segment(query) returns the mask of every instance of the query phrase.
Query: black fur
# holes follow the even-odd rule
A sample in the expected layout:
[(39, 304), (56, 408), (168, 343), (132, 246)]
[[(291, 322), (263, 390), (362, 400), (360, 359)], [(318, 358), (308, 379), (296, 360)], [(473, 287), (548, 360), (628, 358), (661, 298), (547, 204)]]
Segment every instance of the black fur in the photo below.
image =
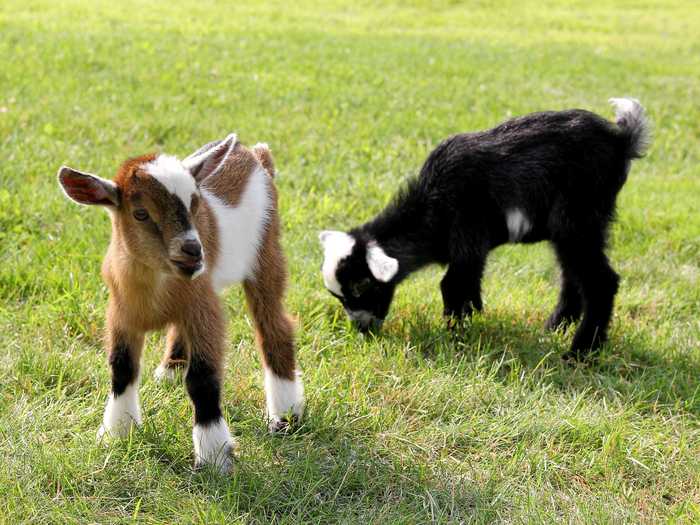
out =
[[(357, 230), (356, 236), (358, 240), (349, 256), (339, 262), (336, 272), (337, 279), (342, 284), (343, 296), (334, 295), (343, 305), (350, 316), (353, 311), (361, 310), (371, 311), (375, 319), (383, 320), (388, 313), (393, 298), (394, 286), (389, 283), (385, 284), (374, 279), (365, 261), (367, 244), (372, 239)], [(371, 326), (360, 324), (358, 328), (367, 329)]]
[(221, 380), (218, 373), (206, 360), (194, 353), (193, 353), (186, 376), (186, 387), (194, 406), (194, 414), (195, 424), (204, 425), (210, 424), (219, 420), (221, 416), (220, 399)]
[(112, 392), (116, 396), (123, 394), (127, 387), (136, 380), (138, 373), (138, 363), (134, 361), (129, 347), (126, 342), (117, 337), (109, 354), (109, 362), (111, 369)]
[[(552, 242), (562, 269), (562, 287), (559, 303), (546, 324), (551, 329), (584, 316), (572, 342), (572, 351), (579, 356), (599, 346), (605, 339), (619, 280), (609, 263), (604, 251), (610, 224), (614, 218), (616, 197), (626, 180), (631, 159), (642, 156), (646, 143), (646, 123), (642, 107), (634, 100), (618, 110), (616, 125), (584, 109), (537, 113), (510, 120), (488, 131), (455, 135), (442, 142), (427, 158), (418, 177), (410, 181), (376, 218), (348, 233), (356, 239), (352, 255), (339, 263), (336, 275), (344, 293), (344, 304), (352, 300), (352, 310), (367, 310), (380, 319), (385, 318), (395, 286), (411, 273), (428, 264), (437, 263), (449, 266), (441, 284), (445, 316), (462, 317), (482, 308), (480, 284), (488, 252), (507, 242), (533, 243), (545, 240)], [(387, 284), (372, 279), (372, 286), (359, 297), (348, 298), (355, 281), (369, 275), (364, 257), (367, 242), (376, 241), (388, 255), (399, 260), (399, 273)], [(520, 210), (530, 226), (512, 232), (507, 223), (508, 211)]]
[(180, 363), (185, 363), (188, 359), (186, 348), (184, 342), (179, 336), (175, 341), (170, 351), (169, 356), (171, 362)]

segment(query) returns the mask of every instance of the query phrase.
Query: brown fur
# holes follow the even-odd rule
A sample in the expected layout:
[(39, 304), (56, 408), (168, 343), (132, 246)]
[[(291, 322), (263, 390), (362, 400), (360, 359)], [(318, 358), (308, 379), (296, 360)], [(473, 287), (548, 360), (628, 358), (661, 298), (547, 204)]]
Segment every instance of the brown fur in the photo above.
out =
[(252, 151), (255, 156), (269, 175), (269, 176), (274, 178), (276, 172), (272, 155), (267, 144), (260, 143), (255, 145), (252, 149)]
[(277, 375), (286, 379), (292, 380), (295, 372), (295, 354), (293, 325), (283, 306), (283, 299), (287, 280), (286, 263), (279, 241), (280, 234), (279, 219), (277, 212), (277, 195), (275, 189), (271, 186), (274, 213), (272, 213), (259, 255), (258, 266), (253, 278), (245, 281), (244, 286), (248, 307), (254, 319), (256, 331), (256, 342), (265, 365)]
[[(243, 284), (249, 310), (253, 318), (256, 329), (256, 342), (264, 363), (269, 368), (277, 375), (286, 379), (293, 379), (295, 368), (295, 353), (293, 324), (284, 310), (283, 301), (287, 278), (286, 263), (279, 241), (280, 234), (276, 188), (270, 183), (271, 202), (270, 217), (260, 248), (258, 263), (254, 278), (246, 280)], [(258, 166), (260, 161), (258, 156), (263, 150), (268, 173), (274, 173), (274, 163), (268, 147), (251, 150), (238, 143), (228, 160), (226, 168), (217, 174), (205, 178), (201, 186), (232, 206), (239, 202), (251, 174)], [(170, 368), (181, 366), (181, 357), (170, 355), (177, 340), (176, 335), (169, 335), (167, 347), (162, 364)]]
[(256, 158), (249, 149), (237, 142), (232, 153), (228, 158), (226, 167), (217, 173), (206, 178), (203, 182), (201, 187), (210, 191), (215, 195), (231, 206), (236, 206), (239, 202), (248, 180), (254, 169), (258, 166), (258, 162)]
[[(118, 194), (119, 205), (112, 207), (112, 239), (102, 267), (102, 275), (110, 291), (106, 322), (107, 332), (106, 342), (112, 366), (121, 369), (119, 382), (137, 376), (146, 331), (168, 328), (166, 351), (161, 364), (170, 368), (192, 362), (188, 376), (188, 391), (193, 396), (211, 395), (198, 389), (209, 388), (210, 382), (189, 382), (193, 365), (220, 383), (223, 371), (225, 327), (221, 304), (212, 284), (209, 270), (194, 280), (180, 275), (172, 263), (168, 247), (191, 223), (198, 231), (208, 269), (213, 268), (219, 255), (219, 243), (216, 216), (206, 200), (193, 198), (191, 209), (184, 211), (181, 202), (143, 169), (143, 164), (155, 160), (152, 154), (127, 160), (120, 168), (114, 180), (116, 189), (110, 187), (105, 195)], [(287, 277), (286, 264), (279, 241), (280, 223), (277, 211), (277, 193), (271, 178), (269, 182), (270, 200), (269, 218), (258, 252), (258, 259), (254, 275), (243, 283), (248, 306), (255, 323), (257, 344), (265, 366), (281, 378), (293, 380), (296, 368), (293, 324), (284, 309), (283, 301)], [(253, 151), (237, 143), (222, 169), (210, 176), (204, 168), (197, 172), (201, 187), (231, 206), (237, 205), (252, 173), (262, 166), (271, 177), (274, 173), (274, 163), (268, 148), (258, 145)], [(67, 174), (61, 181), (68, 193), (88, 200), (97, 183), (88, 176)], [(145, 209), (152, 220), (138, 221), (133, 215)], [(219, 163), (209, 162), (209, 172)], [(133, 365), (123, 364), (127, 355)], [(220, 399), (217, 386), (214, 399)]]

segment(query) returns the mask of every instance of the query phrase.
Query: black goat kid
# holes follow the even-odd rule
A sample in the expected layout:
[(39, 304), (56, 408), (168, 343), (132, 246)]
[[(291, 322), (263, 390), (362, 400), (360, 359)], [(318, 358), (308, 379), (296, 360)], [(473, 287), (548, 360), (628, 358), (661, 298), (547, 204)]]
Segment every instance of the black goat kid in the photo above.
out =
[(572, 353), (579, 358), (605, 341), (619, 279), (604, 253), (609, 227), (615, 215), (615, 198), (626, 180), (631, 159), (642, 157), (648, 142), (647, 123), (642, 106), (633, 99), (611, 99), (616, 111), (616, 124), (585, 110), (536, 113), (514, 119), (485, 132), (459, 134), (445, 140), (429, 155), (418, 177), (410, 181), (387, 208), (371, 221), (346, 233), (326, 230), (319, 235), (325, 254), (322, 270), (325, 286), (343, 305), (348, 315), (362, 330), (379, 326), (387, 315), (396, 285), (411, 273), (430, 263), (449, 265), (441, 284), (445, 316), (460, 318), (482, 308), (481, 281), (488, 252), (505, 243), (531, 243), (547, 240), (552, 243), (562, 269), (562, 285), (558, 303), (546, 324), (551, 330), (584, 317), (572, 341)]

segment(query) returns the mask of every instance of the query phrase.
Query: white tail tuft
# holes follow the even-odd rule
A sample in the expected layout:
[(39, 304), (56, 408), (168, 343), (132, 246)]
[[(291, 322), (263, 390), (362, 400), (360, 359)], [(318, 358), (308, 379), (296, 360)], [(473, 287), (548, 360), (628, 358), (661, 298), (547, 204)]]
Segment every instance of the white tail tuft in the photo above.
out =
[(648, 121), (643, 107), (638, 100), (631, 98), (610, 98), (609, 103), (615, 108), (615, 113), (616, 123), (628, 141), (628, 158), (638, 158), (644, 155), (650, 143), (650, 134)]

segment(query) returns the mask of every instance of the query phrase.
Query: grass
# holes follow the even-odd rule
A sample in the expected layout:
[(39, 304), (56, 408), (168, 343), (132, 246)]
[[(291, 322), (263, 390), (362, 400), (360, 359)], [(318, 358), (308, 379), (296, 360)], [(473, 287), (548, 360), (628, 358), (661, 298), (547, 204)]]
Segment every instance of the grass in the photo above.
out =
[[(200, 2), (157, 3), (5, 0), (0, 8), (0, 343), (4, 357), (0, 366), (0, 523), (239, 523), (344, 522), (395, 523), (451, 522), (692, 523), (700, 520), (700, 171), (700, 43), (700, 6), (682, 0), (626, 2), (484, 2), (324, 2), (324, 8), (306, 2), (253, 4)], [(260, 369), (241, 293), (235, 288), (226, 295), (230, 343), (225, 389), (225, 414), (240, 443), (241, 455), (232, 478), (192, 471), (191, 410), (182, 385), (160, 386), (150, 379), (164, 343), (161, 334), (148, 339), (142, 389), (145, 426), (126, 440), (105, 448), (94, 443), (110, 379), (100, 340), (107, 292), (99, 279), (99, 265), (109, 238), (108, 218), (104, 213), (71, 205), (60, 193), (53, 174), (63, 162), (110, 177), (122, 159), (155, 149), (183, 155), (232, 130), (245, 142), (269, 141), (277, 158), (285, 243), (292, 278), (287, 303), (299, 319), (298, 345), (308, 397), (307, 418), (298, 433), (282, 438), (267, 436)], [(636, 163), (619, 199), (619, 218), (611, 242), (611, 260), (623, 277), (609, 343), (596, 364), (567, 367), (560, 359), (572, 333), (546, 334), (541, 327), (556, 299), (557, 268), (547, 246), (502, 248), (491, 256), (485, 281), (485, 311), (461, 337), (447, 334), (440, 317), (439, 268), (428, 269), (402, 286), (383, 334), (375, 338), (355, 334), (322, 286), (317, 230), (354, 226), (380, 209), (401, 181), (415, 172), (431, 148), (449, 133), (491, 127), (506, 117), (538, 110), (583, 107), (612, 117), (607, 98), (624, 95), (640, 97), (655, 126), (655, 141), (648, 157)]]

